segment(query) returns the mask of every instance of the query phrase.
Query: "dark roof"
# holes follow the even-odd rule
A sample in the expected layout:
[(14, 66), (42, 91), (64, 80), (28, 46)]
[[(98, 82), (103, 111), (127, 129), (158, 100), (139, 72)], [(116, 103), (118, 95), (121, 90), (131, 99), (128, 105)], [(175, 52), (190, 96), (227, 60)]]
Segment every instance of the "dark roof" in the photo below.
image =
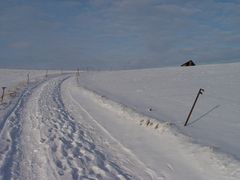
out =
[(195, 66), (196, 64), (191, 60), (188, 61), (181, 65), (182, 66)]

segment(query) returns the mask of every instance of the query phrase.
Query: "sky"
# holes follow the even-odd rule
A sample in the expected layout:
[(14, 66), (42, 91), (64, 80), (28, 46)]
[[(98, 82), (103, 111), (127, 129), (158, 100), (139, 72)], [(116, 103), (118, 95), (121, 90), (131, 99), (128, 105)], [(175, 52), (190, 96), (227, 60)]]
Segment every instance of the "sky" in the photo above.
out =
[(240, 0), (40, 0), (0, 0), (0, 68), (21, 68), (44, 69), (76, 69), (77, 67), (81, 69), (125, 69), (146, 68), (170, 66), (178, 66), (191, 58), (197, 64), (206, 64), (236, 62), (240, 62)]

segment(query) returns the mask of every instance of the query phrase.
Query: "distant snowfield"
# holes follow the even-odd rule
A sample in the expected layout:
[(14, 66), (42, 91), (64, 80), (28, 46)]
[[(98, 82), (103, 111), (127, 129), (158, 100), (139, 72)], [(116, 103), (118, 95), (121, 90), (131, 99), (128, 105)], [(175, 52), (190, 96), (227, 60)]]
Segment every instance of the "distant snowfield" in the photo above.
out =
[(5, 103), (6, 103), (10, 100), (9, 97), (10, 94), (15, 92), (19, 92), (22, 89), (27, 86), (28, 76), (29, 78), (29, 82), (33, 82), (32, 83), (43, 79), (46, 78), (46, 75), (51, 76), (55, 74), (60, 74), (60, 72), (55, 70), (48, 70), (50, 71), (42, 70), (28, 70), (10, 69), (0, 69), (0, 95), (2, 95), (2, 87), (6, 87), (5, 92), (5, 97), (4, 95)]
[(59, 71), (55, 71), (51, 70), (52, 71), (40, 70), (27, 70), (9, 69), (0, 69), (0, 86), (2, 87), (4, 86), (8, 88), (12, 88), (18, 86), (16, 85), (27, 83), (28, 75), (29, 73), (29, 80), (31, 81), (35, 81), (41, 78), (45, 78), (46, 74), (50, 75), (51, 74), (55, 74), (60, 73)]
[[(198, 143), (210, 146), (217, 151), (224, 152), (231, 155), (240, 161), (240, 143), (238, 143), (240, 136), (240, 63), (234, 63), (232, 64), (206, 65), (191, 67), (182, 67), (166, 68), (129, 71), (107, 72), (99, 72), (85, 73), (81, 74), (81, 85), (117, 102), (131, 108), (140, 113), (154, 118), (162, 122), (169, 122), (177, 126), (178, 130), (182, 133), (194, 138), (192, 140)], [(183, 126), (197, 93), (200, 87), (206, 91), (199, 98), (187, 127)], [(148, 110), (152, 107), (152, 111)]]
[[(16, 70), (0, 70), (0, 84), (11, 89), (18, 87), (18, 94), (14, 97), (9, 96), (0, 106), (0, 179), (118, 179), (137, 179), (182, 180), (191, 179), (236, 180), (240, 179), (240, 147), (239, 143), (240, 133), (240, 94), (240, 63), (230, 64), (168, 68), (123, 71), (101, 72), (81, 72), (79, 78), (74, 74), (61, 74), (55, 71), (53, 76), (45, 77), (45, 71), (31, 71), (31, 83), (27, 86), (26, 79), (28, 71)], [(183, 126), (199, 88), (205, 88), (204, 94), (200, 96), (187, 127)]]

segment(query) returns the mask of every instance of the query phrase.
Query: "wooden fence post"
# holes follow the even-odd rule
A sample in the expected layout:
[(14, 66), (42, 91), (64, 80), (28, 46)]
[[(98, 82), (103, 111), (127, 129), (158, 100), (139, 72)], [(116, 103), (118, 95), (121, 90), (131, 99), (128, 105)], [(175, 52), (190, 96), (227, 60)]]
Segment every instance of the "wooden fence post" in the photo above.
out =
[(2, 87), (2, 91), (1, 102), (3, 102), (4, 96), (4, 94), (6, 87)]
[(45, 73), (46, 80), (48, 76), (48, 70), (46, 70), (46, 75)]
[(27, 76), (27, 84), (29, 84), (30, 80), (30, 73), (28, 73)]

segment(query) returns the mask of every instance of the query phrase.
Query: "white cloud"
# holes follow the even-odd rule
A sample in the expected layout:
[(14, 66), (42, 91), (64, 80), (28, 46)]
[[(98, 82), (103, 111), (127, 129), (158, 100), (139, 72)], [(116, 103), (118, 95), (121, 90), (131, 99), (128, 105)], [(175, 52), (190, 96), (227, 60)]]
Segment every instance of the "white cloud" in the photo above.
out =
[[(54, 59), (54, 64), (62, 63), (66, 59), (70, 60), (69, 66), (75, 67), (76, 64), (106, 67), (125, 67), (130, 64), (136, 67), (150, 66), (175, 65), (189, 58), (196, 59), (204, 63), (218, 61), (220, 55), (225, 59), (232, 58), (236, 59), (238, 52), (233, 49), (240, 46), (239, 35), (240, 26), (239, 23), (239, 3), (229, 2), (228, 3), (211, 0), (196, 1), (192, 0), (119, 0), (115, 1), (109, 0), (90, 0), (86, 1), (74, 0), (54, 0), (45, 2), (25, 0), (1, 10), (0, 23), (0, 35), (2, 39), (0, 43), (0, 54), (8, 59), (13, 59), (25, 58), (27, 54), (38, 59), (42, 59), (43, 63)], [(31, 48), (31, 51), (18, 51), (18, 49), (24, 49)], [(0, 1), (0, 10), (2, 6), (3, 1)], [(234, 54), (234, 57), (229, 55)], [(131, 61), (135, 63), (128, 63)]]

